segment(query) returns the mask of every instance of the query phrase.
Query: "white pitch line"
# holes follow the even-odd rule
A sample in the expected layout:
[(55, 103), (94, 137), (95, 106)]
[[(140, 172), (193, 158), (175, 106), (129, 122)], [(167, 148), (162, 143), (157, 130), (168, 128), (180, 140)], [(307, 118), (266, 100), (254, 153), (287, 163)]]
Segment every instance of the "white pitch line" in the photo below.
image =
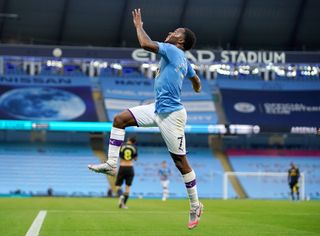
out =
[(47, 213), (47, 211), (41, 210), (38, 214), (37, 216), (30, 227), (27, 233), (26, 232), (26, 236), (38, 236), (42, 225)]
[[(49, 210), (51, 214), (52, 213), (63, 213), (67, 212), (74, 213), (89, 213), (87, 214), (93, 213), (91, 214), (99, 213), (103, 214), (118, 213), (123, 213), (124, 211), (119, 209), (120, 210), (64, 210), (60, 209), (62, 210)], [(134, 211), (126, 211), (125, 210), (126, 214), (155, 214), (155, 211), (142, 211), (136, 210)], [(156, 211), (157, 214), (168, 214), (168, 211)], [(175, 213), (183, 214), (187, 212), (187, 210), (185, 211), (175, 211)]]

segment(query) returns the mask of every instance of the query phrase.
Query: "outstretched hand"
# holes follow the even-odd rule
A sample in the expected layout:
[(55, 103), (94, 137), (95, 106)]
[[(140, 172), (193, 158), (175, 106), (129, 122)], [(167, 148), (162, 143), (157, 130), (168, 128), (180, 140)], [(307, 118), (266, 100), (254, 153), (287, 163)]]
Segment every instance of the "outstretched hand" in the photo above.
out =
[(158, 44), (150, 39), (150, 38), (143, 28), (143, 23), (141, 17), (141, 12), (140, 7), (139, 9), (135, 9), (132, 11), (133, 21), (133, 22), (135, 26), (138, 39), (139, 42), (141, 47), (146, 50), (149, 51), (156, 53), (158, 52), (159, 48), (158, 49)]
[(133, 18), (133, 22), (136, 28), (138, 27), (142, 27), (143, 25), (143, 23), (141, 17), (141, 12), (140, 8), (138, 9), (134, 9), (132, 12)]

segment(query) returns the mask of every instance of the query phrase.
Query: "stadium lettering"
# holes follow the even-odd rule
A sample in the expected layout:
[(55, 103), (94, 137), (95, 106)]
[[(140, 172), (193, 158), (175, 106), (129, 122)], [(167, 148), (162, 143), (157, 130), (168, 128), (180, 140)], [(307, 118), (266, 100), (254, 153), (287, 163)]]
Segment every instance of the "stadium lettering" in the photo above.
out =
[(70, 84), (72, 83), (71, 79), (67, 78), (53, 78), (35, 77), (7, 77), (1, 76), (0, 79), (0, 83), (5, 83), (10, 84), (14, 83), (19, 84), (19, 83), (30, 84)]
[(189, 60), (195, 63), (205, 64), (210, 63), (214, 61), (215, 57), (214, 53), (212, 51), (204, 50), (196, 50), (196, 57), (189, 51), (186, 52), (186, 55)]
[(137, 49), (132, 52), (132, 58), (137, 61), (144, 62), (152, 61), (156, 61), (156, 54), (149, 52), (143, 49)]
[[(208, 64), (216, 62), (227, 63), (263, 63), (267, 64), (272, 63), (286, 63), (286, 52), (261, 51), (224, 51), (216, 52), (208, 50), (193, 50), (191, 51), (187, 51), (186, 55), (189, 60), (194, 63), (204, 64)], [(137, 49), (132, 52), (132, 58), (137, 61), (142, 62), (148, 62), (157, 60), (156, 54), (146, 51), (143, 49)]]
[(261, 51), (257, 52), (253, 51), (245, 51), (247, 52), (241, 51), (222, 51), (221, 54), (221, 62), (224, 63), (267, 63), (265, 64), (274, 63), (285, 63), (286, 61), (286, 57), (285, 52), (273, 52)]
[(318, 132), (318, 131), (317, 127), (291, 127), (291, 133), (302, 134), (317, 134)]
[(286, 115), (289, 115), (294, 112), (320, 112), (320, 106), (310, 106), (300, 103), (263, 103), (264, 106), (266, 114)]
[(151, 84), (151, 82), (146, 80), (139, 81), (137, 80), (138, 81), (134, 80), (116, 80), (115, 83), (117, 85), (129, 85), (133, 86), (131, 85), (136, 86), (150, 86)]

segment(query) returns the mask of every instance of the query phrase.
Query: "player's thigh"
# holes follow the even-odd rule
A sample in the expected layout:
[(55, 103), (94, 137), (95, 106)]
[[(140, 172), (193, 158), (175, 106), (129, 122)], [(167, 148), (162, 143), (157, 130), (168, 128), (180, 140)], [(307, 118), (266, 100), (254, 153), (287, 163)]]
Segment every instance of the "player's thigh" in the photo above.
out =
[(169, 180), (165, 180), (163, 181), (162, 182), (162, 187), (164, 188), (168, 188), (169, 184)]
[(185, 127), (187, 116), (185, 109), (183, 109), (166, 115), (160, 114), (156, 117), (156, 120), (162, 136), (164, 140), (169, 151), (170, 152), (177, 155), (185, 155), (186, 153), (185, 128)]
[(116, 179), (115, 185), (117, 186), (121, 186), (122, 185), (124, 180), (124, 176), (122, 172), (121, 173), (119, 169), (119, 171)]
[(154, 114), (155, 109), (155, 105), (154, 103), (150, 103), (152, 104), (137, 106), (129, 109), (129, 111), (132, 115), (134, 118), (136, 122), (139, 127), (154, 127), (157, 125), (155, 121), (155, 112)]
[(125, 182), (126, 186), (131, 186), (134, 178), (134, 172), (133, 167), (132, 169), (128, 169), (126, 175)]

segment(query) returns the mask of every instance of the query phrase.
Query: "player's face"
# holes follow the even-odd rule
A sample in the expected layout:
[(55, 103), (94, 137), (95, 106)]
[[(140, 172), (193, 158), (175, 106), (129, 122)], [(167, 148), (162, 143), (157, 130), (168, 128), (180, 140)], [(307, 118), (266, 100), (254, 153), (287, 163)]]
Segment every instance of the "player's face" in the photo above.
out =
[(174, 44), (178, 42), (180, 40), (184, 40), (184, 31), (186, 31), (182, 28), (179, 28), (177, 29), (173, 32), (169, 32), (169, 33), (165, 40), (166, 43), (170, 43)]
[(162, 167), (165, 168), (166, 168), (167, 164), (166, 162), (162, 162)]

